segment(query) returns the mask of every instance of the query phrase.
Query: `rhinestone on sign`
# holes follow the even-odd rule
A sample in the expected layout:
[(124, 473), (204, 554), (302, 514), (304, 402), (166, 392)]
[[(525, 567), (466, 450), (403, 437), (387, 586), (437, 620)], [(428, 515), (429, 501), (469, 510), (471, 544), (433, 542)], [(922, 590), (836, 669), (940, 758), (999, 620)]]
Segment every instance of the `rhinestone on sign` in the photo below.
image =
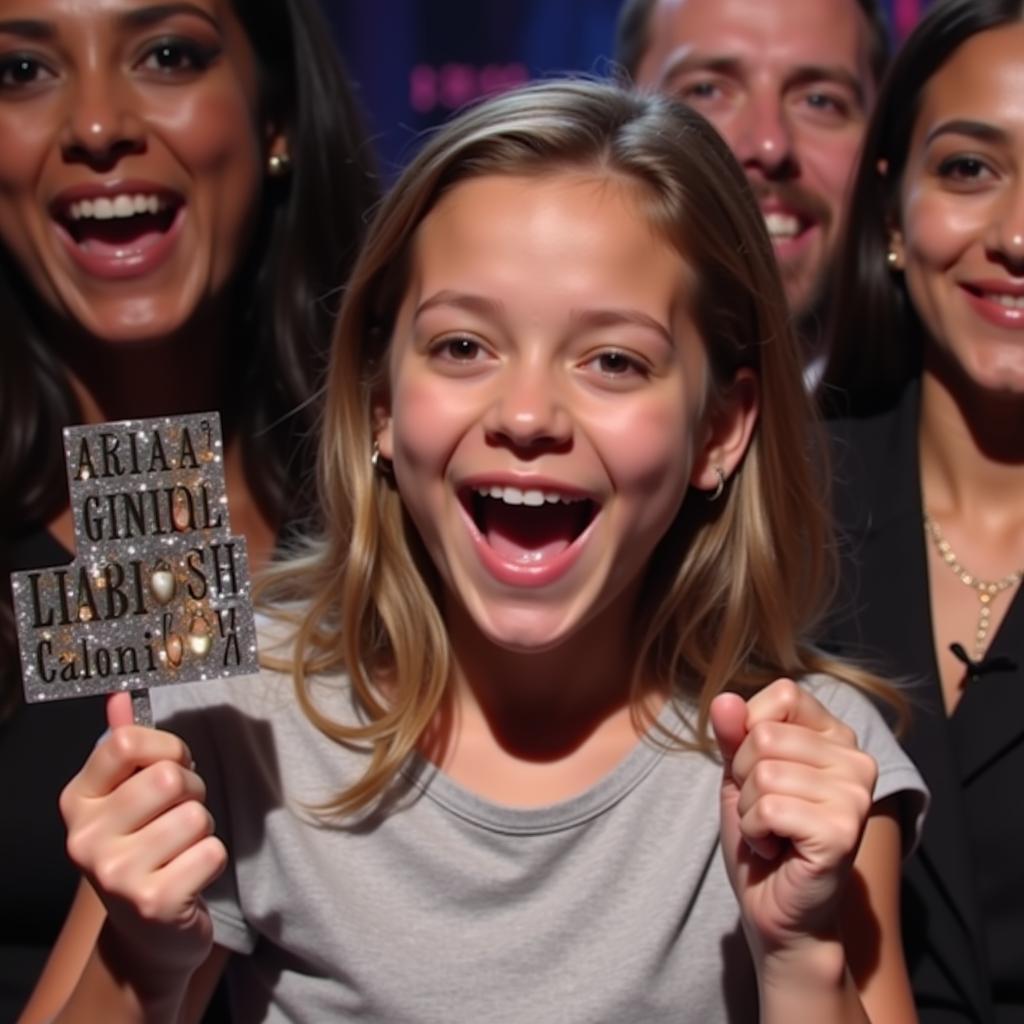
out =
[(161, 560), (156, 565), (150, 576), (150, 588), (155, 598), (160, 604), (165, 605), (173, 598), (176, 587), (175, 578), (171, 568), (165, 561)]
[(190, 625), (187, 639), (189, 647), (196, 656), (202, 657), (209, 653), (212, 643), (212, 639), (208, 625), (202, 617), (196, 617)]
[(79, 609), (78, 616), (79, 620), (83, 622), (88, 622), (92, 620), (93, 616), (91, 608), (88, 604), (82, 604)]
[(165, 646), (166, 656), (166, 661), (175, 668), (181, 664), (183, 655), (183, 645), (180, 637), (175, 634), (168, 636)]

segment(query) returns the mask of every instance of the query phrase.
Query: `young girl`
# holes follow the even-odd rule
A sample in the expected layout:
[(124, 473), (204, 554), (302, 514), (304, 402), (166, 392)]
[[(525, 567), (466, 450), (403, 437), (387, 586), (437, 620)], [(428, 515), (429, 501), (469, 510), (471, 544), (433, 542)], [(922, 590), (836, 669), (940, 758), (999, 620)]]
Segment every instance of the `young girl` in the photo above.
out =
[(153, 693), (166, 732), (130, 726), (126, 697), (111, 701), (111, 732), (63, 794), (71, 853), (99, 891), (108, 911), (97, 949), (67, 1009), (112, 1019), (190, 1019), (228, 957), (238, 1020), (517, 1021), (741, 1021), (765, 1019), (908, 1021), (913, 1015), (901, 956), (896, 901), (901, 842), (911, 842), (923, 788), (877, 713), (856, 688), (820, 674), (851, 675), (800, 641), (819, 602), (827, 529), (808, 460), (807, 407), (769, 240), (740, 170), (704, 120), (673, 103), (584, 82), (552, 82), (502, 96), (461, 116), (430, 140), (379, 211), (348, 291), (333, 347), (320, 463), (326, 537), (271, 577), (263, 652), (280, 672)]

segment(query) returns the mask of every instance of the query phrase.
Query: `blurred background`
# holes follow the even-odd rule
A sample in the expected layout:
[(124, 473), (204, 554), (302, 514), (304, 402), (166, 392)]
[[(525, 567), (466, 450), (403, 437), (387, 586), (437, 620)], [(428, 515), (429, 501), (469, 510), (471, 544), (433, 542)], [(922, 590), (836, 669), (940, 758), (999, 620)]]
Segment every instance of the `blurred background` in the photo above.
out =
[[(621, 0), (358, 0), (321, 0), (333, 27), (337, 43), (360, 92), (385, 179), (391, 177), (415, 149), (417, 135), (476, 97), (532, 78), (568, 70), (606, 75), (613, 46), (615, 22)], [(929, 0), (883, 0), (894, 45), (906, 35)]]

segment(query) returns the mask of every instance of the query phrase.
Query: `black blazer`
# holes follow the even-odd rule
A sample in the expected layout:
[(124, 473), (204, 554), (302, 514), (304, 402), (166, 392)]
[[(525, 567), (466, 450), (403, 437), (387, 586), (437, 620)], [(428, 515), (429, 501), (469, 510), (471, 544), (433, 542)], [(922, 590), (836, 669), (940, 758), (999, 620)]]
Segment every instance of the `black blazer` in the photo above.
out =
[[(825, 646), (843, 656), (863, 659), (887, 677), (909, 680), (913, 721), (903, 743), (931, 790), (932, 801), (918, 850), (906, 864), (902, 896), (904, 943), (915, 996), (923, 1023), (1024, 1021), (1024, 598), (1019, 588), (985, 659), (1005, 658), (1004, 664), (966, 683), (964, 694), (952, 718), (945, 715), (934, 651), (917, 446), (919, 391), (915, 381), (892, 410), (862, 418), (832, 421), (835, 503), (841, 546), (840, 591), (826, 635)], [(970, 649), (974, 623), (965, 624), (964, 646)]]

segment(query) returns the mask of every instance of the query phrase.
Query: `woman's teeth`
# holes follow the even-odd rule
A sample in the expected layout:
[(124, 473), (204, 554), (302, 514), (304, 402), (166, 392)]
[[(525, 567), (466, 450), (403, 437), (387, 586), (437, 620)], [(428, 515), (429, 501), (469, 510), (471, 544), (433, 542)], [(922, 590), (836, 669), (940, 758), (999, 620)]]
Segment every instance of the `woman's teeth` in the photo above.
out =
[(114, 197), (99, 197), (95, 199), (85, 199), (71, 204), (69, 210), (70, 218), (75, 221), (89, 218), (99, 220), (108, 220), (118, 218), (128, 218), (142, 214), (155, 214), (167, 206), (159, 196), (138, 194), (134, 195), (121, 194)]
[(986, 299), (995, 303), (1005, 308), (1015, 310), (1024, 310), (1024, 295), (1012, 295), (1004, 293), (990, 292), (985, 292), (984, 295)]
[(524, 490), (516, 487), (494, 485), (475, 488), (475, 492), (483, 497), (499, 500), (509, 505), (542, 506), (545, 502), (571, 504), (585, 499), (555, 492), (536, 489), (528, 489)]

